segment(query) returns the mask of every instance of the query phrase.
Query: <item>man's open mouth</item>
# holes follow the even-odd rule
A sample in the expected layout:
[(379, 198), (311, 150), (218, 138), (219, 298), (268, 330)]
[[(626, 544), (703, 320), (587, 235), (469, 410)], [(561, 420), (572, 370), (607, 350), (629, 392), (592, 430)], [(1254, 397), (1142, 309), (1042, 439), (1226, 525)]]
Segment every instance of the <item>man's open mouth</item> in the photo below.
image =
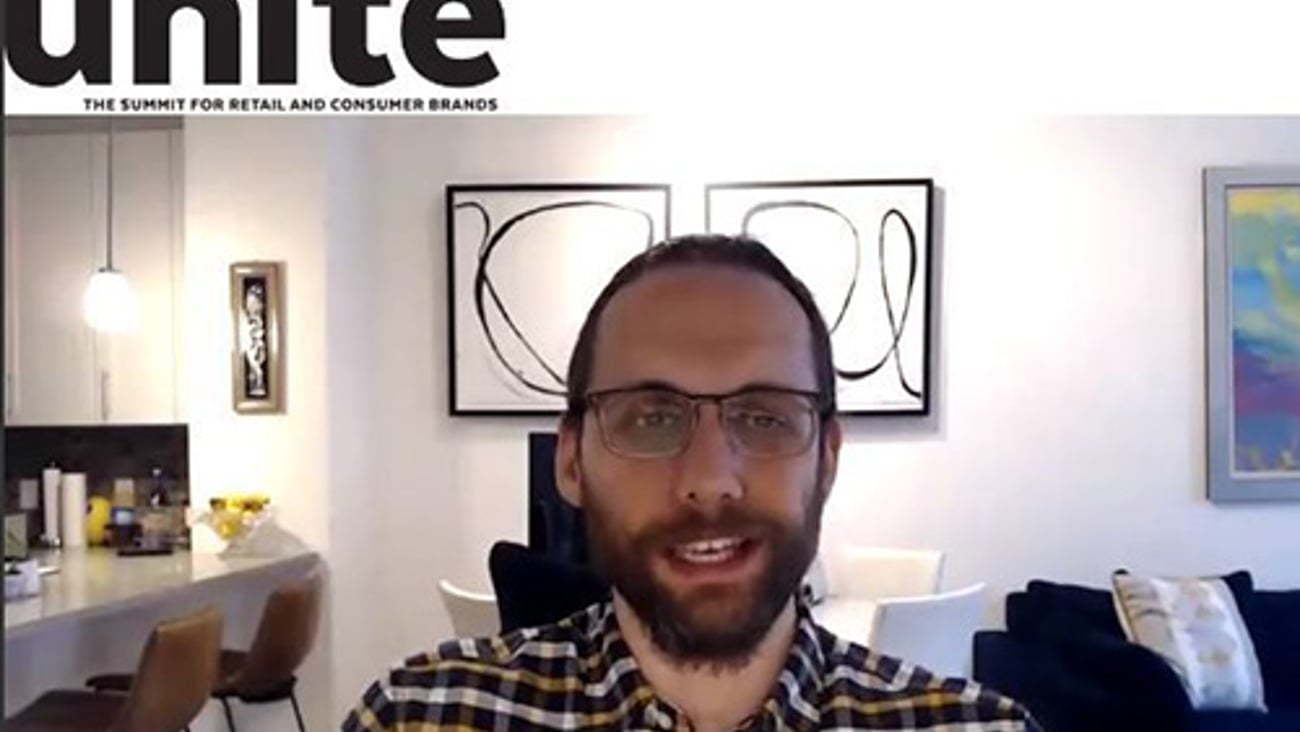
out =
[(670, 550), (671, 557), (675, 560), (693, 565), (719, 565), (742, 559), (755, 549), (758, 543), (753, 539), (736, 536), (726, 536), (699, 540), (675, 545)]

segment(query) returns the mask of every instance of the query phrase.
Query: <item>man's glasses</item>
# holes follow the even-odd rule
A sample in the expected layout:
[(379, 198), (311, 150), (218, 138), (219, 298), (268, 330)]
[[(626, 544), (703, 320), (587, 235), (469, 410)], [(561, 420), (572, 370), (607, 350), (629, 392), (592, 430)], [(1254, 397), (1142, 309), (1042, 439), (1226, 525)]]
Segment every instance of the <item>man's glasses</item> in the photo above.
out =
[(630, 458), (654, 459), (674, 457), (684, 451), (691, 439), (699, 420), (699, 404), (712, 401), (718, 405), (720, 421), (733, 449), (746, 456), (760, 458), (784, 458), (801, 454), (810, 448), (817, 433), (823, 401), (819, 393), (777, 388), (754, 388), (721, 395), (689, 394), (663, 387), (638, 387), (591, 392), (586, 397), (587, 404), (594, 410), (605, 445), (613, 453)]

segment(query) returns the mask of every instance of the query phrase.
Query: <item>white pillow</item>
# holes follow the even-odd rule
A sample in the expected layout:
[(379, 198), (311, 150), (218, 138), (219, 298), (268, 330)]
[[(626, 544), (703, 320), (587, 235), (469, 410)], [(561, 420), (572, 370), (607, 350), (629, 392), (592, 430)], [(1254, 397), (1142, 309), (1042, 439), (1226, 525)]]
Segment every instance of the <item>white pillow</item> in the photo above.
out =
[(1252, 641), (1230, 589), (1223, 580), (1210, 578), (1138, 578), (1121, 571), (1113, 574), (1114, 596), (1119, 620), (1129, 641), (1146, 647), (1163, 657), (1178, 674), (1194, 709), (1244, 709), (1266, 711), (1262, 677)]

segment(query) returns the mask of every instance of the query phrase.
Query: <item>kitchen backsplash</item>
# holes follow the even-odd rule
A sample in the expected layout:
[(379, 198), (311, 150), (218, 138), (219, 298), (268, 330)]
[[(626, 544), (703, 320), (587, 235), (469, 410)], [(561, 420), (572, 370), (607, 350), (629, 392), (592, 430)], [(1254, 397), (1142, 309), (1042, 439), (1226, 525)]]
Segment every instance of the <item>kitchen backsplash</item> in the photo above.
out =
[[(145, 501), (157, 482), (154, 475), (157, 469), (168, 494), (170, 505), (188, 505), (188, 428), (183, 425), (53, 427), (8, 427), (4, 429), (5, 513), (21, 511), (21, 480), (40, 481), (42, 470), (54, 463), (61, 471), (86, 473), (87, 495), (113, 498), (115, 479), (133, 479), (137, 501)], [(29, 538), (34, 540), (39, 531), (40, 520), (29, 520)]]

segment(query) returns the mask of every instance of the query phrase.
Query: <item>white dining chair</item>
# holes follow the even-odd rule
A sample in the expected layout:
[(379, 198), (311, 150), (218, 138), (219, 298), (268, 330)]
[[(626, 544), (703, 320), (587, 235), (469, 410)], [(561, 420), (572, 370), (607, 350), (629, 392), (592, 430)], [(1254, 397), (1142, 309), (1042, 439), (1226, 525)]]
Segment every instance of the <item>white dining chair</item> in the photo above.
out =
[(812, 616), (817, 623), (841, 639), (864, 646), (868, 646), (874, 625), (875, 614), (878, 606), (876, 601), (849, 597), (830, 597), (811, 608)]
[(984, 611), (984, 582), (950, 592), (917, 597), (884, 599), (876, 602), (867, 644), (872, 650), (916, 664), (940, 676), (968, 676), (972, 657), (973, 634), (979, 629)]
[(833, 553), (828, 564), (829, 595), (856, 599), (877, 600), (899, 597), (913, 597), (933, 594), (939, 590), (944, 554), (942, 550), (857, 546), (846, 546)]
[(445, 579), (438, 583), (443, 604), (450, 617), (454, 633), (459, 638), (473, 638), (491, 636), (499, 633), (500, 623), (496, 600), (493, 594), (477, 593), (460, 588)]
[(825, 565), (819, 554), (812, 561), (801, 582), (800, 591), (804, 599), (811, 605), (816, 605), (825, 600), (829, 593), (829, 582)]

